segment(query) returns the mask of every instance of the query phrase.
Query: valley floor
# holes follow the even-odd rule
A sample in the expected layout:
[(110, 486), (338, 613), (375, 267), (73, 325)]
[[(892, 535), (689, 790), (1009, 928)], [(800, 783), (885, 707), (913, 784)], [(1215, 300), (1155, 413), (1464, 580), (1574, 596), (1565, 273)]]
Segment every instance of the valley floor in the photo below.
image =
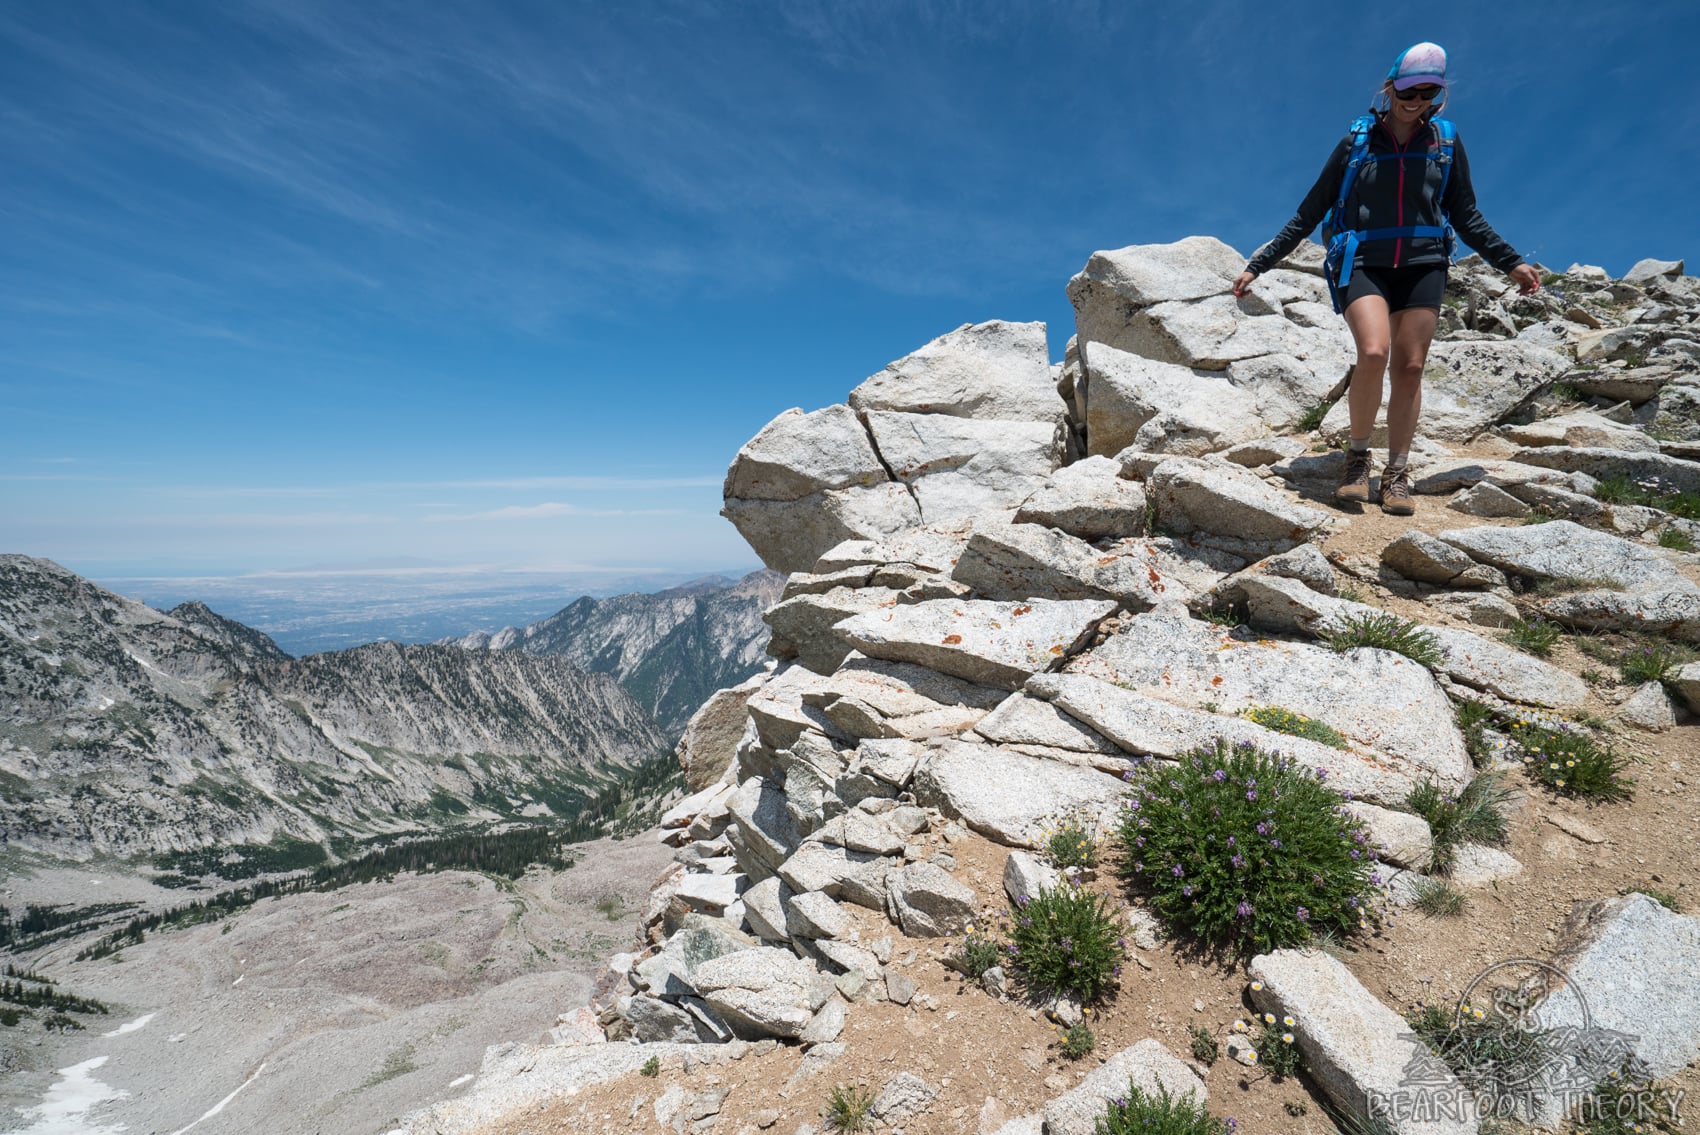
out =
[[(361, 1135), (388, 1130), (406, 1113), (469, 1084), (490, 1044), (540, 1040), (560, 1014), (584, 1004), (609, 955), (630, 946), (651, 884), (670, 861), (671, 850), (646, 833), (622, 841), (604, 840), (575, 846), (576, 866), (561, 872), (534, 871), (516, 883), (460, 872), (415, 876), (262, 902), (224, 921), (156, 934), (110, 958), (75, 963), (76, 941), (8, 960), (44, 973), (68, 991), (107, 1003), (109, 1017), (87, 1017), (87, 1031), (60, 1035), (29, 1025), (0, 1031), (0, 1130), (41, 1135), (104, 1135), (108, 1132), (299, 1135)], [(8, 881), (8, 904), (88, 899), (91, 872), (50, 871)], [(129, 882), (103, 871), (102, 898), (138, 898)], [(161, 905), (185, 901), (183, 892), (171, 892)]]

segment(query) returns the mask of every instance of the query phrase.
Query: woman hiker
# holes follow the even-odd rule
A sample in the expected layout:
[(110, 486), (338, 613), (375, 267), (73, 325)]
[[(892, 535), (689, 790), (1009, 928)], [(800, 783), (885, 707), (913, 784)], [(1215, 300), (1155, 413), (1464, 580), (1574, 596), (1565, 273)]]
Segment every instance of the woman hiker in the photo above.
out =
[(1234, 296), (1244, 296), (1255, 278), (1287, 256), (1321, 222), (1330, 253), (1327, 271), (1337, 310), (1342, 310), (1356, 345), (1357, 359), (1348, 392), (1351, 448), (1336, 496), (1341, 501), (1368, 502), (1372, 465), (1368, 446), (1382, 397), (1382, 376), (1392, 364), (1388, 417), (1389, 459), (1381, 479), (1379, 503), (1388, 514), (1407, 516), (1414, 512), (1406, 464), (1420, 409), (1422, 375), (1441, 307), (1449, 262), (1452, 229), (1528, 295), (1540, 289), (1539, 273), (1493, 230), (1478, 210), (1465, 152), (1448, 121), (1437, 116), (1447, 100), (1446, 57), (1442, 47), (1424, 41), (1401, 53), (1389, 71), (1372, 114), (1361, 117), (1336, 147), (1297, 212), (1275, 238), (1258, 250), (1232, 286)]

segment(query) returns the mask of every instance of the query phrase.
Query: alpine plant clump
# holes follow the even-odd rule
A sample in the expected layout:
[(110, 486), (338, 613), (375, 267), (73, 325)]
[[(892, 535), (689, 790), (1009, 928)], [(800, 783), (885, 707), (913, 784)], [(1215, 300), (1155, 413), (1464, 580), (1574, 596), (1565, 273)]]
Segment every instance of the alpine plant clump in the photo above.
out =
[(1177, 765), (1148, 760), (1126, 775), (1131, 783), (1118, 833), (1124, 847), (1123, 874), (1147, 895), (1147, 904), (1170, 925), (1211, 944), (1250, 954), (1304, 943), (1319, 935), (1346, 935), (1369, 926), (1377, 916), (1373, 906), (1383, 879), (1366, 829), (1344, 806), (1350, 795), (1329, 787), (1324, 770), (1313, 770), (1245, 743), (1231, 746), (1221, 741), (1182, 755)]

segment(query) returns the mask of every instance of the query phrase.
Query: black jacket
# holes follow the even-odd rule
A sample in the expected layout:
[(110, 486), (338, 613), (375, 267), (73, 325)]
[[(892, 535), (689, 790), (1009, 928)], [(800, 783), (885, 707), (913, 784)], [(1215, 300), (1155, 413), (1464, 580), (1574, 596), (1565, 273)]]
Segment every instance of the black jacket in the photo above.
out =
[[(1361, 164), (1345, 212), (1356, 223), (1350, 227), (1362, 230), (1409, 226), (1438, 226), (1441, 222), (1435, 199), (1442, 181), (1442, 165), (1421, 155), (1426, 148), (1439, 149), (1438, 130), (1430, 123), (1422, 124), (1404, 148), (1399, 147), (1383, 116), (1371, 130), (1367, 146), (1370, 154), (1406, 151), (1418, 156)], [(1478, 209), (1462, 139), (1455, 138), (1453, 166), (1442, 203), (1459, 238), (1499, 270), (1508, 272), (1523, 261), (1519, 254), (1491, 228)], [(1260, 275), (1293, 251), (1320, 222), (1336, 201), (1353, 143), (1349, 132), (1336, 147), (1296, 213), (1276, 237), (1253, 254), (1247, 268)], [(1432, 238), (1402, 238), (1363, 242), (1353, 267), (1391, 267), (1447, 264), (1442, 240)]]

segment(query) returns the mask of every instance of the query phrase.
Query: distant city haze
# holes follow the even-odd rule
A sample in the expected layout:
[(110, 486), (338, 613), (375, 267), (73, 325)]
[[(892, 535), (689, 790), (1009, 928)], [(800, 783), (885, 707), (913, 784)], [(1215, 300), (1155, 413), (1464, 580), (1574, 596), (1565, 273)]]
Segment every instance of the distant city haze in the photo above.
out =
[[(1472, 4), (851, 4), (812, 2), (410, 4), (393, 0), (82, 5), (23, 0), (0, 11), (0, 243), (0, 551), (40, 556), (152, 602), (200, 597), (300, 648), (331, 644), (300, 620), (327, 617), (349, 634), (413, 637), (542, 615), (558, 606), (538, 579), (561, 579), (561, 598), (756, 566), (719, 509), (723, 473), (740, 446), (781, 410), (830, 405), (887, 363), (966, 322), (1043, 320), (1055, 360), (1074, 329), (1063, 286), (1095, 250), (1208, 233), (1248, 254), (1284, 223), (1401, 48), (1425, 39), (1450, 51), (1451, 101), (1485, 216), (1523, 253), (1557, 270), (1582, 261), (1620, 275), (1636, 260), (1700, 255), (1700, 214), (1677, 205), (1700, 173), (1700, 108), (1690, 91), (1700, 8), (1686, 0)], [(334, 585), (201, 579), (367, 562), (412, 562), (490, 580), (351, 575)]]
[[(100, 585), (164, 611), (188, 600), (201, 600), (220, 614), (265, 632), (286, 652), (296, 657), (378, 641), (424, 642), (531, 623), (552, 615), (584, 595), (598, 598), (633, 592), (654, 592), (702, 578), (696, 574), (662, 571), (589, 571), (562, 573), (442, 568), (415, 565), (408, 568), (325, 569), (252, 575), (181, 577), (121, 577), (95, 580)], [(718, 574), (730, 581), (759, 566), (752, 561), (744, 567)]]

